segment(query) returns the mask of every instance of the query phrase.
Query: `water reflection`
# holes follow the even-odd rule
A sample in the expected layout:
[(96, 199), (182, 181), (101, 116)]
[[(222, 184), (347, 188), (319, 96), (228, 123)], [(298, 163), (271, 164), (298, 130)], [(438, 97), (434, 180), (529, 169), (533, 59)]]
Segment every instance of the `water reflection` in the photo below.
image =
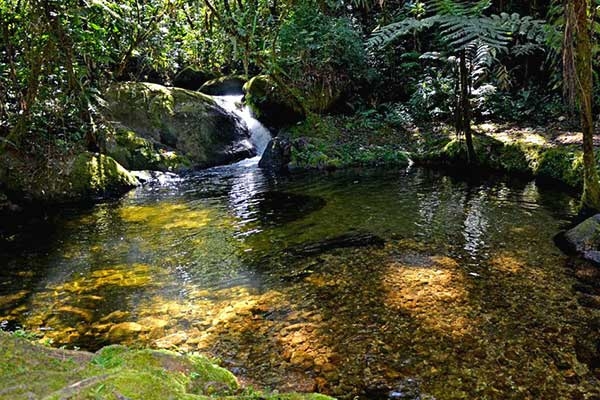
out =
[[(343, 398), (367, 398), (400, 388), (409, 378), (419, 382), (419, 389), (440, 399), (469, 398), (569, 398), (588, 379), (574, 355), (575, 332), (588, 329), (586, 319), (571, 299), (571, 280), (562, 267), (564, 259), (555, 249), (551, 239), (568, 214), (570, 199), (546, 194), (532, 183), (517, 185), (503, 181), (466, 182), (419, 169), (405, 173), (344, 172), (327, 176), (304, 175), (275, 178), (260, 171), (250, 159), (231, 166), (214, 168), (188, 176), (176, 186), (143, 188), (119, 202), (64, 214), (53, 229), (58, 233), (39, 246), (49, 251), (4, 253), (0, 277), (0, 320), (19, 323), (60, 345), (94, 348), (111, 342), (213, 353), (250, 383), (281, 389), (318, 390)], [(373, 246), (327, 246), (332, 237), (381, 237)], [(581, 384), (573, 384), (556, 365), (558, 358), (564, 367), (582, 372)]]

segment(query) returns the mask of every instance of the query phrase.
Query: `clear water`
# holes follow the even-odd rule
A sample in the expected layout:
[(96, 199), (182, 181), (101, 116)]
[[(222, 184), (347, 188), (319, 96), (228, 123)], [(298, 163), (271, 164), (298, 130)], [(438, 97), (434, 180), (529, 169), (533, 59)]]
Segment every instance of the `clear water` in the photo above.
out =
[[(214, 355), (248, 384), (282, 390), (319, 391), (343, 398), (379, 398), (419, 392), (421, 398), (452, 399), (563, 399), (597, 391), (591, 370), (576, 358), (576, 338), (590, 334), (589, 312), (577, 304), (572, 288), (574, 281), (565, 268), (565, 258), (551, 240), (572, 215), (575, 200), (560, 193), (541, 189), (532, 182), (509, 181), (498, 178), (469, 182), (427, 170), (391, 171), (349, 171), (326, 175), (271, 176), (257, 168), (255, 159), (210, 169), (177, 181), (138, 189), (119, 201), (82, 209), (64, 210), (50, 219), (21, 227), (11, 244), (0, 251), (0, 320), (7, 326), (21, 325), (54, 344), (93, 350), (110, 343), (199, 351)], [(384, 241), (347, 242), (330, 239), (379, 237)]]

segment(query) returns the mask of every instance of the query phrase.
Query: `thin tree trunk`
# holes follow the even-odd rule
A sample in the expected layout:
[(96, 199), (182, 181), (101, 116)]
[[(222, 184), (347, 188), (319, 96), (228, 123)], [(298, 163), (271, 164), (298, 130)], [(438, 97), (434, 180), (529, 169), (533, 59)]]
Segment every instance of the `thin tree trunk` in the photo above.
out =
[(469, 83), (468, 70), (466, 60), (466, 54), (465, 50), (461, 50), (459, 57), (459, 67), (460, 89), (460, 96), (458, 114), (459, 112), (458, 119), (457, 134), (464, 133), (467, 147), (467, 162), (470, 164), (474, 163), (476, 159), (473, 143), (471, 127), (469, 92)]
[(581, 203), (582, 209), (600, 210), (600, 185), (594, 152), (593, 137), (594, 133), (592, 111), (592, 89), (593, 85), (592, 62), (591, 23), (588, 13), (590, 9), (588, 0), (575, 0), (573, 2), (576, 19), (576, 37), (575, 54), (577, 77), (577, 89), (579, 101), (583, 136), (584, 170), (584, 185)]
[(571, 118), (576, 116), (577, 104), (576, 74), (574, 40), (574, 32), (576, 28), (577, 21), (575, 20), (574, 5), (572, 1), (564, 0), (564, 12), (565, 20), (563, 36), (562, 55), (563, 79), (563, 97), (568, 113)]

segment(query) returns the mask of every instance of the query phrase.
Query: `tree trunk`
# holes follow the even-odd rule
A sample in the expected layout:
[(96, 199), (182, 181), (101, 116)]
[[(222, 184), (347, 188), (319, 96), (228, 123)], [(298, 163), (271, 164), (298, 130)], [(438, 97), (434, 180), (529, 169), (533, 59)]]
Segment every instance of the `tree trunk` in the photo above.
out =
[(563, 81), (563, 98), (570, 118), (575, 118), (577, 107), (576, 71), (575, 61), (574, 34), (577, 22), (575, 17), (573, 1), (564, 0), (564, 13), (565, 19), (563, 36), (562, 55)]
[(596, 211), (600, 211), (600, 183), (594, 154), (593, 139), (594, 132), (592, 110), (592, 88), (593, 84), (592, 63), (591, 21), (588, 15), (590, 9), (588, 0), (575, 0), (573, 3), (576, 20), (575, 39), (575, 55), (577, 78), (577, 88), (583, 136), (584, 169), (584, 186), (581, 201), (582, 208)]
[(458, 136), (462, 133), (464, 134), (467, 148), (467, 162), (470, 164), (474, 163), (476, 159), (473, 143), (471, 127), (469, 91), (469, 75), (466, 60), (466, 54), (465, 50), (461, 50), (459, 57), (459, 68), (460, 92), (457, 113), (457, 124), (456, 128)]

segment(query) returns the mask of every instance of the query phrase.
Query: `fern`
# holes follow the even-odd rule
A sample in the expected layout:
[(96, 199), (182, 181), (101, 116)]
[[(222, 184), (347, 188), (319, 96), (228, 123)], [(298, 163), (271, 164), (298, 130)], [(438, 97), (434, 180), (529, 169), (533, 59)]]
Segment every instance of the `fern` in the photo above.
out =
[[(473, 2), (450, 0), (433, 0), (428, 2), (428, 9), (433, 15), (423, 19), (408, 18), (376, 29), (366, 43), (368, 47), (384, 46), (402, 36), (438, 25), (442, 28), (441, 34), (444, 41), (456, 52), (465, 50), (475, 42), (481, 43), (498, 51), (507, 52), (510, 44), (517, 38), (540, 45), (544, 42), (548, 34), (544, 21), (534, 19), (528, 16), (522, 17), (518, 13), (484, 16), (480, 14), (491, 4), (488, 0)], [(535, 48), (531, 46), (518, 48), (521, 54), (530, 54)]]

